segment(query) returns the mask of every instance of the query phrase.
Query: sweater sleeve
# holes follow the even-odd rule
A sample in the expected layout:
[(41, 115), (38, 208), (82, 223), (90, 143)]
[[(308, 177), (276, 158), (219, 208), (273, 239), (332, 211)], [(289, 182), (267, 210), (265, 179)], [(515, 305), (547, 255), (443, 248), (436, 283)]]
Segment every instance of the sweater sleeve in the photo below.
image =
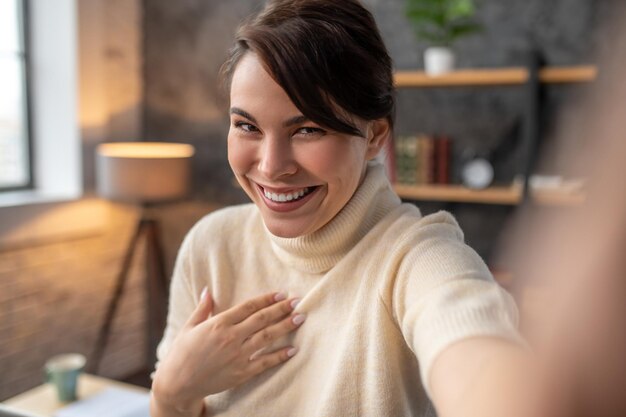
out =
[(392, 311), (406, 341), (418, 358), (423, 385), (430, 396), (429, 378), (431, 367), (437, 355), (450, 345), (465, 338), (480, 336), (492, 336), (505, 338), (517, 342), (522, 340), (517, 331), (518, 312), (512, 297), (495, 282), (489, 270), (478, 254), (463, 242), (463, 234), (452, 216), (444, 211), (423, 218), (412, 232), (404, 236), (412, 243), (401, 261), (393, 290)]

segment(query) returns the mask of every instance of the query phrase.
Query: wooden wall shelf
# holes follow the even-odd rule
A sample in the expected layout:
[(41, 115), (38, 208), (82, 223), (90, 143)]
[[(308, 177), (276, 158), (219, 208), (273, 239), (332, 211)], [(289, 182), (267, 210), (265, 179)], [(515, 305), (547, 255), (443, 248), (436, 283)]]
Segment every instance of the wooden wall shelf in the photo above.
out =
[(544, 83), (552, 84), (565, 83), (582, 83), (595, 81), (598, 75), (598, 70), (596, 66), (588, 65), (590, 66), (562, 67), (545, 67), (539, 71), (539, 80)]
[[(465, 69), (438, 76), (431, 76), (422, 71), (399, 71), (394, 74), (394, 82), (397, 87), (446, 87), (502, 85), (523, 85), (529, 80), (529, 71), (524, 67), (514, 68), (472, 69)], [(561, 83), (578, 83), (594, 81), (597, 77), (598, 71), (596, 66), (577, 66), (573, 67), (545, 67), (539, 70), (539, 82), (552, 84)]]
[(582, 190), (550, 189), (552, 190), (531, 190), (530, 193), (531, 199), (533, 203), (544, 206), (573, 207), (584, 204), (586, 200), (586, 193)]
[(399, 196), (405, 199), (435, 201), (457, 202), (491, 204), (514, 205), (520, 204), (523, 199), (523, 189), (521, 184), (515, 184), (508, 186), (491, 187), (480, 190), (475, 190), (459, 185), (416, 185), (394, 184), (394, 189)]
[[(413, 185), (403, 184), (394, 184), (394, 189), (399, 196), (404, 199), (422, 201), (436, 201), (469, 203), (511, 205), (521, 204), (524, 199), (523, 187), (521, 183), (515, 183), (509, 186), (497, 186), (479, 190), (472, 189), (459, 185), (448, 185), (426, 184)], [(557, 188), (545, 190), (530, 190), (531, 203), (543, 206), (566, 207), (574, 207), (585, 203), (586, 195), (583, 190), (570, 190)]]
[(502, 68), (500, 69), (471, 69), (459, 70), (449, 73), (437, 76), (431, 76), (422, 71), (399, 71), (394, 74), (394, 80), (396, 87), (430, 87), (463, 86), (498, 85), (519, 85), (524, 83), (528, 77), (528, 71), (524, 68)]

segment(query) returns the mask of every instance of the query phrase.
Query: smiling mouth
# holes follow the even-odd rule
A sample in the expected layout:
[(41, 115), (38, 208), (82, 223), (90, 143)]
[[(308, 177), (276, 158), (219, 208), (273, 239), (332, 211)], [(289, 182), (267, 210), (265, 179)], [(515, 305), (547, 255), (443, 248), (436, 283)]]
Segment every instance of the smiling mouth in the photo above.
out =
[(271, 192), (262, 187), (261, 188), (263, 193), (265, 197), (273, 202), (278, 203), (283, 203), (294, 202), (299, 200), (305, 197), (310, 194), (318, 188), (318, 186), (314, 186), (310, 187), (306, 187), (302, 189), (293, 191), (288, 193), (277, 193)]

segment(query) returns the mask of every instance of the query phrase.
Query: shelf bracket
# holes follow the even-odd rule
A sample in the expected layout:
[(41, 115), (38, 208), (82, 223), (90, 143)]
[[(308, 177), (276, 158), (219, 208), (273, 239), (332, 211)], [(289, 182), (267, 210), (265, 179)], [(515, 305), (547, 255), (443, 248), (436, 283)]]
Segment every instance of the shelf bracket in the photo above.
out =
[(526, 155), (522, 158), (523, 164), (522, 171), (524, 179), (523, 199), (526, 200), (530, 197), (529, 188), (529, 180), (535, 165), (536, 152), (539, 145), (540, 129), (540, 115), (541, 85), (539, 77), (539, 73), (542, 63), (542, 59), (540, 53), (534, 49), (528, 52), (527, 64), (528, 72), (528, 79), (525, 88), (525, 115), (523, 127), (523, 138)]

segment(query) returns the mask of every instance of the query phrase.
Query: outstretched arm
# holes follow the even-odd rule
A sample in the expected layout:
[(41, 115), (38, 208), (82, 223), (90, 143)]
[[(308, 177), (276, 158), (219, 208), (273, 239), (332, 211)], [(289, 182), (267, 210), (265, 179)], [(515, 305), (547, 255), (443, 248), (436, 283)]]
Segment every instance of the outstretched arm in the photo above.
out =
[(516, 417), (538, 416), (531, 408), (537, 406), (538, 380), (535, 376), (534, 363), (529, 352), (522, 347), (507, 340), (488, 337), (476, 337), (459, 341), (451, 345), (439, 354), (432, 365), (430, 376), (431, 396), (439, 417), (499, 417), (503, 416)]

